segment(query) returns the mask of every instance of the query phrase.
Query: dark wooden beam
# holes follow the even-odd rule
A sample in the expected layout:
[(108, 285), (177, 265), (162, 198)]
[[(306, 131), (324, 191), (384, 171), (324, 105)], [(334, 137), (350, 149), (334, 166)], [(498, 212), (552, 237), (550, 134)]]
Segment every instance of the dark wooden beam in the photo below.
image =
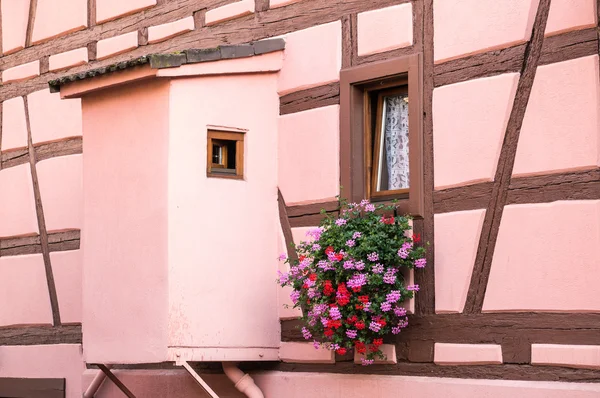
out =
[(50, 325), (40, 325), (18, 326), (0, 327), (0, 346), (31, 345), (71, 344), (82, 344), (82, 329), (80, 324), (64, 324), (57, 327)]

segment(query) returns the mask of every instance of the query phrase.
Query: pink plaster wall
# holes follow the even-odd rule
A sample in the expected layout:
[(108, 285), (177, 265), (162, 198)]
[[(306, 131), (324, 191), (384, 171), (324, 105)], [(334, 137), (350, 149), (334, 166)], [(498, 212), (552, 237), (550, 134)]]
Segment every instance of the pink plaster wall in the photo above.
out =
[(434, 178), (435, 190), (493, 180), (514, 98), (519, 76), (518, 72), (485, 78), (477, 79), (436, 88), (433, 95), (433, 117), (434, 131), (433, 136), (435, 173)]
[(510, 205), (505, 207), (502, 218), (483, 307), (484, 312), (505, 311), (587, 311), (600, 312), (600, 286), (597, 282), (600, 278), (600, 270), (598, 266), (600, 257), (600, 201), (579, 201), (578, 200), (536, 204)]
[(17, 97), (6, 100), (2, 104), (2, 140), (0, 145), (0, 149), (3, 151), (16, 148), (27, 147), (27, 137), (28, 135), (25, 115), (24, 102), (22, 97)]
[[(181, 78), (171, 81), (169, 160), (169, 346), (192, 346), (194, 357), (206, 359), (227, 357), (232, 361), (238, 357), (260, 360), (259, 354), (266, 351), (276, 358), (280, 340), (280, 329), (277, 302), (277, 287), (274, 281), (278, 267), (277, 240), (280, 234), (277, 198), (277, 118), (279, 107), (275, 73), (211, 76), (195, 78)], [(245, 129), (244, 180), (239, 180), (206, 177), (206, 132), (209, 125)], [(235, 112), (232, 112), (232, 98), (236, 98)]]
[(270, 0), (269, 5), (270, 8), (277, 8), (289, 5), (303, 0)]
[[(293, 308), (293, 303), (290, 297), (292, 291), (291, 287), (288, 286), (284, 287), (278, 287), (278, 303), (279, 319), (295, 319), (301, 317), (302, 313), (299, 308)], [(280, 230), (278, 242), (278, 253), (288, 255), (290, 248), (286, 247), (284, 236), (282, 231)], [(283, 260), (278, 262), (280, 272), (289, 272), (289, 264), (286, 264)]]
[(485, 209), (436, 214), (434, 218), (435, 260), (435, 307), (436, 313), (457, 313), (462, 312), (466, 299), (478, 246), (485, 213)]
[(563, 366), (567, 367), (580, 368), (600, 369), (600, 345), (570, 345), (548, 344), (531, 344), (531, 363), (537, 365)]
[(83, 190), (82, 167), (83, 163), (82, 154), (51, 158), (38, 162), (36, 166), (47, 231), (66, 229), (81, 229), (83, 222)]
[(284, 64), (279, 76), (278, 89), (280, 95), (329, 83), (339, 80), (339, 72), (341, 68), (341, 21), (336, 21), (329, 23), (293, 32), (284, 36), (286, 43)]
[(2, 49), (4, 55), (15, 52), (24, 48), (26, 37), (26, 32), (29, 14), (30, 0), (12, 0), (1, 2), (2, 24)]
[(74, 250), (72, 251), (54, 252), (50, 253), (50, 256), (57, 294), (61, 319), (61, 323), (81, 323), (82, 319), (82, 250)]
[(441, 365), (472, 365), (495, 364), (503, 364), (502, 354), (501, 345), (491, 344), (456, 344), (440, 343), (436, 342), (434, 346), (434, 363)]
[(87, 27), (87, 0), (37, 0), (37, 4), (33, 30), (32, 35), (32, 41), (34, 44)]
[[(4, 256), (0, 258), (0, 302), (4, 304), (0, 305), (0, 326), (27, 324), (52, 324), (52, 312), (50, 304), (43, 258), (41, 254), (32, 254), (17, 256)], [(4, 358), (0, 357), (0, 373), (4, 365)]]
[(168, 82), (145, 82), (96, 93), (83, 99), (83, 119), (85, 148), (84, 165), (84, 227), (82, 231), (83, 269), (83, 325), (85, 357), (88, 362), (106, 362), (129, 363), (160, 362), (166, 360), (168, 287), (167, 282), (167, 206)]
[(560, 33), (571, 30), (587, 28), (595, 26), (597, 21), (596, 0), (552, 0), (545, 33), (547, 35)]
[(0, 237), (4, 237), (28, 234), (38, 232), (38, 227), (30, 164), (23, 164), (16, 166), (0, 170), (0, 187), (10, 187), (10, 189), (3, 189), (0, 198), (0, 233)]
[(312, 342), (281, 342), (279, 353), (279, 358), (282, 362), (295, 363), (324, 363), (335, 364), (335, 351), (321, 347), (316, 350)]
[(156, 0), (129, 0), (125, 1), (119, 0), (96, 0), (96, 21), (100, 23), (142, 10), (156, 5)]
[(47, 89), (28, 94), (28, 99), (32, 137), (34, 143), (58, 140), (62, 138), (80, 136), (82, 135), (82, 120), (81, 99), (75, 99), (61, 100), (59, 93), (51, 93)]
[(8, 346), (0, 346), (0, 377), (31, 378), (66, 378), (66, 398), (81, 398), (83, 392), (81, 376), (85, 368), (81, 352), (81, 344), (59, 344), (54, 345)]
[(255, 4), (253, 0), (237, 0), (222, 6), (211, 9), (206, 12), (205, 23), (208, 26), (221, 22), (223, 22), (246, 15), (253, 13), (255, 9)]
[(518, 44), (529, 40), (539, 0), (434, 0), (434, 58), (437, 63), (463, 56)]
[(360, 13), (357, 16), (358, 25), (357, 30), (357, 51), (359, 56), (377, 53), (403, 47), (411, 46), (413, 43), (413, 23), (412, 2)]
[(75, 66), (82, 65), (88, 62), (88, 51), (87, 47), (80, 48), (50, 56), (49, 59), (49, 70), (54, 71), (64, 69)]
[(540, 66), (537, 71), (519, 139), (513, 175), (520, 176), (592, 168), (600, 166), (600, 88), (598, 55), (593, 55), (563, 62)]
[(97, 59), (100, 60), (104, 59), (129, 51), (138, 47), (138, 31), (135, 31), (124, 34), (97, 41)]
[(38, 60), (6, 69), (2, 73), (2, 83), (16, 82), (20, 81), (27, 80), (40, 75), (40, 64), (39, 60)]
[(148, 27), (148, 42), (150, 44), (166, 40), (175, 36), (185, 33), (194, 29), (194, 19), (192, 15), (188, 17), (171, 22), (155, 26)]
[(280, 188), (287, 205), (332, 200), (339, 192), (339, 105), (334, 105), (281, 116), (279, 120), (278, 179)]

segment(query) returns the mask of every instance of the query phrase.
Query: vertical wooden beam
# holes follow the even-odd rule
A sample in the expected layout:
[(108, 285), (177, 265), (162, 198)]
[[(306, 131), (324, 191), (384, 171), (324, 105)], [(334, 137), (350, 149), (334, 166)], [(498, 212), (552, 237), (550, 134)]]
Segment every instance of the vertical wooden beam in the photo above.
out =
[(341, 18), (342, 26), (342, 68), (349, 68), (352, 64), (352, 34), (351, 19), (350, 15), (346, 15)]
[(36, 154), (32, 139), (31, 127), (27, 95), (23, 96), (26, 121), (26, 125), (28, 137), (28, 144), (29, 160), (31, 172), (38, 224), (40, 239), (49, 295), (52, 312), (53, 322), (53, 326), (60, 326), (61, 322), (58, 302), (55, 282), (51, 265), (48, 237), (42, 203), (36, 167)]
[(116, 377), (106, 366), (102, 364), (98, 364), (99, 369), (129, 398), (135, 398), (135, 395)]
[(90, 28), (96, 25), (96, 0), (87, 0), (87, 18), (88, 28)]
[(28, 21), (27, 25), (26, 34), (25, 48), (26, 48), (32, 45), (32, 35), (34, 26), (37, 7), (37, 1), (39, 0), (30, 0), (29, 13)]
[(350, 51), (351, 66), (357, 65), (358, 53), (358, 37), (357, 39), (358, 21), (357, 14), (350, 14), (350, 36), (351, 40), (350, 44), (351, 52)]
[(284, 199), (280, 190), (278, 188), (278, 199), (279, 215), (281, 227), (284, 235), (285, 244), (290, 262), (297, 262), (298, 258), (297, 253), (295, 249), (294, 244), (291, 226), (289, 220)]
[(270, 3), (269, 0), (255, 0), (255, 12), (263, 12), (268, 10), (269, 8)]
[(540, 0), (537, 11), (531, 37), (526, 47), (524, 60), (511, 112), (506, 130), (489, 203), (486, 212), (464, 311), (466, 313), (477, 313), (481, 312), (491, 269), (491, 265), (504, 207), (506, 201), (515, 159), (520, 132), (530, 96), (542, 49), (551, 0)]

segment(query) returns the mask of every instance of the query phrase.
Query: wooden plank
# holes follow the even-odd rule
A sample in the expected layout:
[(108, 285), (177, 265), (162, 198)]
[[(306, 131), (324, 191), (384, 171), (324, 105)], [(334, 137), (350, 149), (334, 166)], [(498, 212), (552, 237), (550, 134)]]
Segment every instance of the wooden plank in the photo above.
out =
[(331, 105), (340, 104), (339, 91), (340, 89), (339, 82), (335, 82), (329, 84), (309, 89), (299, 91), (280, 97), (280, 114), (283, 115)]
[(0, 346), (15, 346), (38, 345), (61, 344), (82, 344), (82, 331), (81, 324), (70, 324), (54, 327), (50, 325), (8, 326), (9, 327), (0, 327)]
[(98, 368), (121, 390), (128, 398), (135, 398), (135, 395), (116, 377), (105, 365), (101, 364), (97, 364)]
[(65, 378), (46, 378), (0, 378), (0, 397), (47, 398), (65, 398)]

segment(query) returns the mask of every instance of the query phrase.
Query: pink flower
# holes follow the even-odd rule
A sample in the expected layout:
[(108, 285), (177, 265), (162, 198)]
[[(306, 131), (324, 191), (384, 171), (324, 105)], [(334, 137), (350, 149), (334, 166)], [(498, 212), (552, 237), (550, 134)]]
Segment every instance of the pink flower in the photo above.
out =
[(347, 246), (350, 247), (354, 247), (355, 245), (355, 241), (351, 239), (352, 240), (347, 240), (346, 243)]
[(361, 362), (363, 366), (368, 366), (373, 364), (374, 362), (374, 360), (373, 359), (369, 359), (361, 358)]
[(372, 321), (371, 321), (369, 325), (369, 329), (375, 332), (380, 332), (378, 331), (382, 328), (381, 327), (380, 323)]
[(414, 263), (416, 268), (424, 268), (426, 265), (426, 258), (422, 258), (415, 260), (415, 262)]
[(347, 220), (342, 218), (340, 218), (336, 220), (335, 223), (338, 226), (342, 226), (346, 224), (347, 222)]
[(369, 203), (365, 207), (365, 211), (370, 212), (374, 212), (376, 210), (374, 205)]
[(419, 285), (415, 285), (417, 284), (413, 285), (410, 285), (406, 287), (407, 290), (412, 291), (419, 291)]
[(287, 258), (287, 254), (285, 253), (281, 253), (279, 256), (279, 260), (281, 261), (285, 261)]
[(374, 262), (378, 260), (379, 259), (378, 254), (379, 253), (374, 252), (367, 255), (368, 260)]
[(307, 340), (309, 340), (312, 336), (311, 332), (305, 327), (303, 327), (302, 330), (303, 337)]
[(362, 236), (361, 232), (355, 232), (352, 237), (352, 239), (357, 239), (361, 237)]
[(397, 253), (400, 258), (404, 259), (408, 258), (409, 254), (408, 251), (402, 248), (400, 249), (399, 249)]

